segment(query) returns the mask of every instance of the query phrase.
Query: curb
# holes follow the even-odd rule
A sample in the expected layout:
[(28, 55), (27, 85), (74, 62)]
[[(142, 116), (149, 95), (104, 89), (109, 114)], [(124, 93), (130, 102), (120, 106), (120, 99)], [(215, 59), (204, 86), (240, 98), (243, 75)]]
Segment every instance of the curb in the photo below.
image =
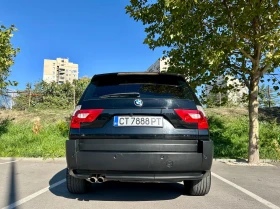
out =
[(20, 161), (61, 161), (59, 162), (65, 161), (66, 163), (66, 157), (58, 158), (36, 158), (20, 157), (0, 157), (0, 160), (6, 160), (11, 161), (15, 160)]
[[(227, 159), (213, 158), (213, 161), (222, 162), (248, 162), (248, 160), (246, 159)], [(268, 163), (279, 162), (278, 160), (266, 159), (260, 159), (259, 162), (262, 163)]]

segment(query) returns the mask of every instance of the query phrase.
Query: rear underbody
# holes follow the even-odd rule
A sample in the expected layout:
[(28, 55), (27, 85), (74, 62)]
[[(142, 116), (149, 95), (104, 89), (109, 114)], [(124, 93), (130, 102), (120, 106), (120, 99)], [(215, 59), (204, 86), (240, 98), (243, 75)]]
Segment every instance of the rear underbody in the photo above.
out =
[(213, 153), (212, 141), (188, 140), (160, 140), (138, 139), (131, 140), (123, 139), (76, 139), (74, 140), (68, 140), (66, 144), (67, 159), (67, 163), (70, 175), (93, 182), (99, 179), (102, 181), (123, 181), (158, 182), (177, 182), (185, 180), (193, 180), (202, 179), (211, 169)]

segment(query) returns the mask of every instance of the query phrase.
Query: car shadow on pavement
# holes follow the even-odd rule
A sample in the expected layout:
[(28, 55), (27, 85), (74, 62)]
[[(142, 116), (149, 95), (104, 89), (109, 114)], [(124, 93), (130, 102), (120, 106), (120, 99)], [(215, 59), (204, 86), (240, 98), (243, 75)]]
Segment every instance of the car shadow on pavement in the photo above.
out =
[[(76, 199), (82, 201), (150, 201), (169, 200), (174, 199), (184, 194), (184, 185), (177, 183), (135, 183), (113, 182), (106, 182), (101, 184), (97, 183), (93, 184), (92, 183), (90, 192), (86, 194), (73, 194), (69, 193), (66, 187), (65, 183), (51, 189), (50, 190), (54, 195), (59, 196), (70, 199)], [(65, 178), (66, 169), (63, 169), (52, 177), (52, 178), (49, 182), (49, 186)]]
[(13, 209), (14, 208), (16, 208), (16, 206), (12, 204), (14, 204), (17, 200), (18, 195), (17, 192), (17, 176), (16, 165), (15, 158), (13, 158), (11, 159), (10, 168), (9, 178), (8, 185), (9, 183), (7, 194), (7, 200), (6, 205), (13, 205)]

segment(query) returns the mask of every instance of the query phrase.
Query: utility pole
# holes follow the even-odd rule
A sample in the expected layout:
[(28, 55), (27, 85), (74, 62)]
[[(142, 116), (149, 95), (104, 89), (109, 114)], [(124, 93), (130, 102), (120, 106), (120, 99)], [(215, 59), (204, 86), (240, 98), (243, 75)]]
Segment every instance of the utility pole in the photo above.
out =
[(271, 107), (271, 103), (270, 90), (270, 86), (268, 84), (268, 101), (269, 109)]
[(14, 100), (13, 101), (14, 97), (14, 91), (12, 91), (11, 100), (11, 110), (13, 108)]
[(73, 104), (74, 110), (76, 106), (75, 101), (75, 96), (76, 98), (75, 91), (75, 84), (73, 84), (73, 88), (74, 86), (73, 91), (73, 96), (74, 94), (73, 99)]
[(29, 90), (29, 96), (28, 105), (30, 109), (31, 99), (31, 87)]

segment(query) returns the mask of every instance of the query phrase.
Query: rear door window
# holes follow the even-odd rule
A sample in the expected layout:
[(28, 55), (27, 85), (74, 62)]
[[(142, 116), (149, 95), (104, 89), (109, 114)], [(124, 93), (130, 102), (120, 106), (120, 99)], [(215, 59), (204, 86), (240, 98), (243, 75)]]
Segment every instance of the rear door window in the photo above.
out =
[(143, 76), (104, 76), (92, 81), (87, 90), (84, 100), (98, 99), (103, 98), (124, 98), (128, 97), (151, 98), (161, 98), (180, 99), (184, 99), (193, 100), (193, 96), (191, 91), (184, 80), (178, 78), (174, 76), (152, 76), (147, 75)]

